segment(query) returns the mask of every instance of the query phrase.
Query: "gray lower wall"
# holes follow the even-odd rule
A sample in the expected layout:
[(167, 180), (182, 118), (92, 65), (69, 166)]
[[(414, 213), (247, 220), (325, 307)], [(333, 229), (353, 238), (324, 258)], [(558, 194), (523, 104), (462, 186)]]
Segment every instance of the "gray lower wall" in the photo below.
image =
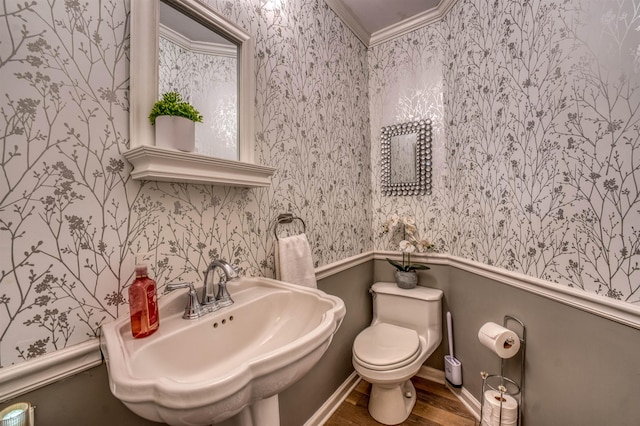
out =
[[(504, 315), (513, 315), (525, 323), (527, 336), (524, 395), (524, 424), (531, 426), (563, 425), (572, 426), (636, 426), (640, 424), (640, 405), (637, 400), (640, 393), (640, 331), (581, 310), (453, 267), (434, 266), (430, 271), (420, 272), (420, 284), (444, 290), (444, 316), (448, 309), (453, 315), (455, 355), (463, 364), (463, 385), (480, 402), (482, 385), (481, 370), (495, 375), (500, 373), (500, 358), (479, 343), (477, 333), (483, 324), (490, 321), (502, 324)], [(438, 351), (428, 360), (427, 365), (443, 370), (443, 355), (448, 353), (446, 334)], [(392, 268), (383, 261), (376, 261), (374, 276), (376, 280), (392, 280)], [(520, 358), (508, 359), (508, 377), (519, 379)]]
[[(420, 284), (444, 290), (443, 316), (451, 310), (454, 320), (456, 357), (463, 363), (463, 386), (477, 399), (481, 398), (481, 371), (497, 374), (500, 369), (500, 359), (479, 343), (476, 332), (487, 321), (501, 323), (505, 314), (514, 315), (523, 321), (527, 328), (526, 368), (524, 423), (528, 426), (566, 425), (595, 426), (635, 426), (640, 424), (640, 405), (637, 401), (640, 390), (640, 331), (543, 297), (452, 267), (435, 265), (428, 271), (420, 272)], [(357, 333), (369, 324), (371, 317), (371, 300), (367, 290), (374, 281), (393, 281), (393, 268), (384, 261), (369, 262), (320, 281), (319, 288), (344, 299), (347, 309), (347, 314), (329, 349), (319, 363), (302, 379), (279, 396), (282, 426), (301, 426), (310, 417), (351, 373), (351, 345)], [(36, 405), (37, 426), (55, 426), (63, 424), (120, 425), (155, 425), (134, 415), (110, 394), (105, 366), (100, 366), (16, 398)], [(448, 340), (443, 334), (443, 342), (425, 365), (442, 370)], [(509, 374), (517, 379), (517, 369), (509, 368)], [(519, 366), (519, 359), (512, 359), (510, 365)]]
[(15, 398), (11, 403), (20, 401), (29, 402), (36, 406), (35, 413), (35, 426), (44, 426), (79, 425), (111, 426), (115, 425), (124, 426), (132, 425), (139, 426), (159, 425), (157, 423), (148, 421), (137, 416), (129, 410), (116, 398), (110, 393), (106, 366), (103, 364), (96, 367)]

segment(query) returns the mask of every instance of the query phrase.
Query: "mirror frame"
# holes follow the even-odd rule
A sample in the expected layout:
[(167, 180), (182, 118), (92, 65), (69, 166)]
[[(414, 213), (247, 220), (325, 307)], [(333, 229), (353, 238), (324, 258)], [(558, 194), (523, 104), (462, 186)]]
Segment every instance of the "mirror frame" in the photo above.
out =
[(130, 148), (124, 155), (133, 165), (132, 178), (139, 180), (158, 180), (176, 182), (205, 183), (215, 183), (231, 186), (253, 187), (270, 185), (270, 178), (276, 169), (254, 164), (255, 139), (254, 120), (255, 77), (254, 70), (254, 42), (248, 34), (204, 4), (194, 0), (162, 0), (176, 9), (238, 45), (239, 70), (238, 121), (239, 161), (221, 159), (198, 154), (181, 152), (155, 147), (155, 130), (147, 118), (158, 97), (159, 5), (159, 0), (131, 0), (130, 83)]
[[(432, 128), (430, 118), (416, 121), (392, 125), (381, 128), (381, 187), (382, 195), (391, 196), (431, 195), (432, 167)], [(407, 134), (416, 134), (416, 150), (415, 154), (416, 180), (412, 182), (405, 182), (393, 183), (391, 180), (391, 171), (394, 166), (391, 162), (391, 141), (394, 136), (406, 135)]]

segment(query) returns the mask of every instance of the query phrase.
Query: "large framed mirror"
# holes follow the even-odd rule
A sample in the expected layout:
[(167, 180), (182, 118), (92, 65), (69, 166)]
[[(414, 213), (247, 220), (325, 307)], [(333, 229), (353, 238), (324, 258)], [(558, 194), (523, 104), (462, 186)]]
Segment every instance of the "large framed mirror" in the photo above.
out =
[[(130, 149), (123, 155), (133, 165), (132, 178), (140, 180), (154, 180), (197, 183), (209, 183), (245, 187), (268, 186), (275, 169), (255, 164), (254, 99), (255, 95), (254, 46), (250, 35), (199, 0), (131, 0), (130, 107)], [(219, 116), (209, 121), (210, 133), (226, 133), (226, 148), (222, 151), (206, 144), (211, 141), (212, 135), (204, 136), (196, 153), (183, 152), (157, 147), (155, 143), (155, 130), (148, 118), (151, 109), (161, 93), (179, 88), (193, 92), (202, 91), (202, 85), (189, 88), (194, 79), (208, 80), (204, 69), (191, 76), (183, 72), (174, 73), (170, 68), (177, 66), (178, 61), (171, 57), (170, 49), (179, 50), (183, 59), (188, 55), (200, 55), (204, 46), (218, 45), (225, 55), (235, 61), (235, 70), (229, 70), (233, 65), (227, 65), (225, 88), (231, 97), (217, 106), (199, 106), (200, 113), (221, 114), (225, 108), (232, 111), (233, 115)], [(207, 94), (201, 98), (220, 100), (219, 93)], [(227, 84), (235, 77), (235, 86), (231, 87)], [(185, 47), (195, 47), (188, 54)], [(161, 45), (164, 57), (160, 59)], [(203, 37), (196, 29), (207, 34)]]
[(431, 195), (432, 159), (432, 135), (431, 120), (425, 119), (416, 121), (386, 126), (381, 129), (381, 180), (382, 194), (389, 196)]

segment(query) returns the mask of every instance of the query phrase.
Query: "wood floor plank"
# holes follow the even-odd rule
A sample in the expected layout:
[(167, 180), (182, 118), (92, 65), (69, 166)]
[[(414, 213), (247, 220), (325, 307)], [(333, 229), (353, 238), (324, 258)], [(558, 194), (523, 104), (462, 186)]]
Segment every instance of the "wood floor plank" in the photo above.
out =
[[(474, 426), (476, 422), (474, 417), (450, 390), (446, 386), (415, 376), (412, 380), (416, 389), (417, 402), (408, 419), (401, 424), (404, 426)], [(380, 424), (373, 419), (368, 412), (368, 404), (371, 385), (362, 379), (336, 411), (325, 424), (325, 426), (379, 426)]]
[(412, 377), (412, 382), (417, 389), (423, 390), (427, 392), (441, 396), (454, 401), (459, 401), (457, 397), (448, 389), (446, 385), (438, 383), (419, 377)]
[(349, 404), (356, 405), (358, 401), (363, 394), (354, 389), (347, 397), (344, 402)]
[(361, 380), (356, 387), (355, 390), (361, 393), (366, 393), (367, 395), (370, 391), (371, 384), (365, 381), (366, 380)]
[(453, 426), (471, 426), (475, 423), (471, 419), (465, 418), (460, 416), (456, 413), (448, 411), (428, 403), (418, 400), (414, 408), (412, 413), (422, 419), (427, 419), (440, 425)]
[(379, 423), (374, 420), (369, 414), (366, 406), (356, 406), (349, 404), (342, 404), (338, 409), (325, 424), (325, 426), (346, 426), (350, 425), (365, 426), (379, 426)]
[(439, 410), (455, 414), (457, 416), (464, 418), (473, 419), (473, 417), (464, 406), (458, 401), (453, 401), (443, 397), (438, 397), (437, 395), (421, 392), (417, 392), (417, 397), (418, 401), (427, 406)]

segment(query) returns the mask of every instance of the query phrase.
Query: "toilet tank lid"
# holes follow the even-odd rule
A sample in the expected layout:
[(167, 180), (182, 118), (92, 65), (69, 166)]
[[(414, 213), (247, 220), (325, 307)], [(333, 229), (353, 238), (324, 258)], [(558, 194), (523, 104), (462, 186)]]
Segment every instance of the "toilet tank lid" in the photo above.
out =
[(388, 282), (376, 282), (371, 288), (375, 293), (386, 294), (419, 299), (429, 301), (433, 301), (440, 300), (443, 296), (442, 290), (419, 286), (412, 289), (403, 289), (398, 287), (397, 284)]

